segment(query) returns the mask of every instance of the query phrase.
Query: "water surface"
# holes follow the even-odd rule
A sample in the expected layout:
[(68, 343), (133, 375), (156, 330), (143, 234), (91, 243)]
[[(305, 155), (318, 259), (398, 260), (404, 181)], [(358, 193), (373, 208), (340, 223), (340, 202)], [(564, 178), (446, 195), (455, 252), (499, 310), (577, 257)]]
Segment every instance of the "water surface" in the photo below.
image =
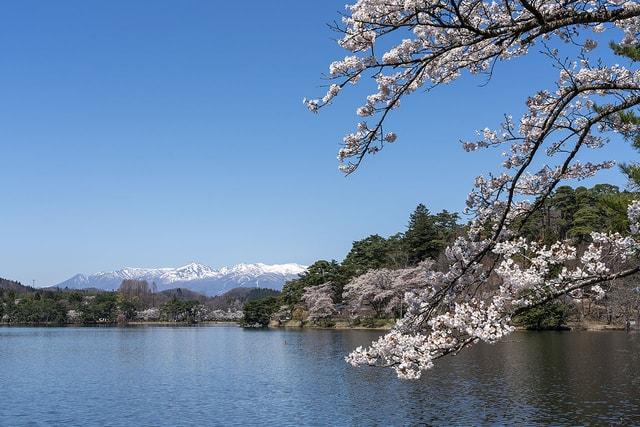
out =
[(0, 327), (0, 426), (62, 425), (78, 426), (293, 425), (540, 424), (568, 425), (640, 424), (640, 335), (615, 332), (516, 333), (497, 345), (481, 345), (441, 362), (420, 381), (410, 382), (398, 380), (390, 370), (350, 367), (342, 359), (349, 350), (375, 339), (379, 332), (320, 330), (245, 330), (232, 326), (200, 327), (81, 328), (26, 328)]

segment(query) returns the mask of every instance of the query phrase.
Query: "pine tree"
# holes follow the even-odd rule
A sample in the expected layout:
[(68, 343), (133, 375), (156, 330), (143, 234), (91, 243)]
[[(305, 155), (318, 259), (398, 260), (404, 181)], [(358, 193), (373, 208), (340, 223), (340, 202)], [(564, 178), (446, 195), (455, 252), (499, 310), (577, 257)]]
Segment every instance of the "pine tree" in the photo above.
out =
[(388, 246), (385, 238), (375, 234), (361, 240), (353, 242), (352, 248), (343, 261), (342, 265), (349, 277), (354, 277), (358, 275), (363, 274), (368, 270), (386, 267), (388, 263)]
[[(635, 190), (640, 190), (640, 165), (636, 162), (629, 162), (620, 164), (621, 171), (627, 176), (629, 183), (629, 187)], [(628, 45), (622, 45), (611, 43), (610, 45), (616, 55), (622, 56), (627, 58), (634, 62), (640, 61), (640, 44)], [(624, 123), (628, 123), (631, 125), (640, 126), (640, 117), (632, 109), (618, 113), (618, 118)], [(633, 147), (640, 152), (640, 131), (635, 131), (629, 137)]]
[(433, 217), (438, 237), (437, 242), (438, 248), (438, 252), (442, 251), (451, 241), (454, 234), (459, 228), (458, 223), (459, 217), (458, 213), (454, 213), (444, 210)]
[(442, 245), (439, 239), (438, 231), (435, 220), (425, 205), (419, 204), (411, 215), (407, 230), (405, 233), (404, 242), (406, 246), (408, 255), (408, 260), (410, 264), (416, 264), (425, 259), (437, 257)]

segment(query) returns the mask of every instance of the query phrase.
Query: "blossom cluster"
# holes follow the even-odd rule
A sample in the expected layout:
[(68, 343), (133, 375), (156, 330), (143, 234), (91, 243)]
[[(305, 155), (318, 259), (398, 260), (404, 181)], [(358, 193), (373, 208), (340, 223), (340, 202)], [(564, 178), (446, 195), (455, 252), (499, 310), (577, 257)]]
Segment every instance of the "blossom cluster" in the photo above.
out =
[[(527, 54), (534, 45), (554, 37), (582, 48), (575, 61), (563, 60), (559, 51), (547, 48), (546, 56), (560, 72), (554, 89), (541, 90), (528, 98), (526, 112), (517, 120), (507, 115), (499, 129), (481, 129), (476, 140), (462, 143), (467, 151), (494, 147), (503, 150), (502, 172), (478, 177), (467, 199), (467, 213), (472, 217), (467, 234), (458, 238), (445, 250), (446, 268), (438, 268), (430, 260), (410, 269), (371, 271), (353, 280), (345, 289), (345, 296), (356, 305), (373, 306), (396, 299), (407, 311), (392, 331), (366, 348), (358, 348), (346, 358), (351, 364), (392, 366), (401, 378), (417, 378), (443, 356), (457, 352), (479, 341), (492, 343), (512, 331), (511, 321), (516, 314), (561, 296), (603, 298), (612, 280), (639, 272), (640, 201), (629, 205), (630, 235), (592, 233), (590, 245), (582, 251), (568, 240), (547, 246), (518, 237), (518, 229), (563, 180), (583, 180), (615, 164), (609, 160), (579, 162), (577, 153), (604, 148), (613, 133), (627, 137), (639, 132), (638, 126), (621, 119), (621, 113), (640, 105), (640, 71), (590, 58), (598, 44), (583, 34), (587, 32), (618, 31), (620, 45), (637, 45), (640, 41), (640, 4), (632, 0), (541, 0), (537, 2), (464, 0), (357, 0), (344, 16), (340, 45), (351, 52), (349, 56), (331, 64), (329, 77), (336, 81), (322, 99), (304, 100), (308, 108), (314, 112), (328, 104), (349, 84), (357, 84), (366, 73), (372, 74), (377, 89), (355, 113), (372, 122), (360, 121), (355, 132), (346, 136), (338, 155), (343, 172), (353, 173), (366, 155), (377, 153), (386, 144), (397, 140), (396, 134), (382, 129), (388, 117), (404, 97), (420, 89), (426, 90), (456, 80), (463, 72), (491, 74), (494, 64)], [(389, 46), (378, 53), (379, 46)]]
[(313, 286), (306, 288), (302, 298), (309, 310), (309, 318), (314, 321), (316, 321), (330, 316), (336, 312), (335, 307), (332, 299), (333, 291), (331, 283), (327, 283), (317, 286)]
[[(544, 0), (530, 3), (516, 0), (494, 1), (468, 0), (360, 0), (348, 7), (341, 26), (335, 28), (343, 34), (338, 43), (351, 53), (343, 59), (332, 62), (329, 68), (329, 78), (338, 82), (330, 85), (326, 94), (320, 99), (304, 99), (305, 104), (313, 113), (331, 102), (344, 86), (360, 82), (363, 75), (370, 71), (378, 90), (368, 96), (365, 103), (356, 110), (360, 117), (375, 117), (375, 125), (361, 124), (356, 132), (345, 137), (345, 149), (339, 152), (339, 161), (348, 163), (340, 168), (350, 174), (360, 163), (364, 155), (378, 152), (387, 141), (382, 125), (391, 110), (399, 107), (401, 98), (416, 91), (451, 82), (467, 71), (473, 74), (484, 73), (490, 75), (496, 62), (507, 60), (527, 54), (536, 43), (554, 36), (569, 43), (582, 45), (584, 54), (593, 51), (598, 44), (588, 37), (579, 37), (579, 30), (588, 29), (602, 33), (608, 26), (616, 26), (622, 30), (621, 44), (633, 44), (640, 29), (640, 5), (634, 1), (602, 0)], [(573, 76), (576, 83), (591, 81), (592, 76), (586, 71)], [(546, 95), (542, 93), (537, 101), (543, 101)], [(378, 53), (379, 45), (386, 46)]]
[[(392, 288), (405, 290), (402, 302), (408, 308), (405, 317), (399, 321), (391, 332), (375, 341), (369, 348), (359, 347), (345, 358), (352, 365), (372, 365), (392, 367), (402, 379), (418, 379), (424, 371), (432, 367), (437, 359), (480, 341), (494, 343), (514, 330), (511, 322), (514, 315), (527, 309), (563, 295), (568, 295), (576, 299), (588, 297), (598, 300), (603, 298), (606, 292), (601, 284), (628, 272), (613, 273), (611, 267), (624, 262), (640, 253), (640, 242), (632, 236), (622, 236), (618, 234), (592, 233), (593, 242), (579, 256), (577, 247), (568, 242), (558, 242), (548, 247), (519, 237), (501, 241), (493, 245), (491, 252), (498, 262), (494, 272), (499, 284), (492, 288), (485, 286), (488, 279), (486, 269), (468, 261), (474, 250), (465, 250), (462, 240), (458, 239), (458, 250), (450, 249), (447, 255), (451, 263), (448, 272), (439, 272), (433, 269), (434, 263), (428, 260), (416, 267), (399, 270), (373, 270), (353, 280), (344, 296), (351, 299), (355, 294), (373, 301), (384, 298)], [(630, 212), (638, 210), (639, 201), (629, 207)], [(381, 289), (381, 283), (387, 283), (389, 289)], [(470, 295), (470, 289), (475, 289), (475, 295)]]

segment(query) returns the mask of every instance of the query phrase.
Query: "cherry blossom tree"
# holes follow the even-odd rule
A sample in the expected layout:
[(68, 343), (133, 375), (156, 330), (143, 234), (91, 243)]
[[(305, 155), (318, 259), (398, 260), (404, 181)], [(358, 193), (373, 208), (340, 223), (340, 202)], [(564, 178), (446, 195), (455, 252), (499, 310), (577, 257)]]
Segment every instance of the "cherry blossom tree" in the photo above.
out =
[(313, 286), (306, 288), (303, 294), (302, 299), (309, 309), (309, 318), (313, 321), (318, 321), (331, 316), (336, 312), (332, 298), (333, 292), (333, 287), (331, 283), (326, 283), (321, 285)]
[(394, 303), (398, 303), (399, 296), (404, 292), (395, 288), (396, 280), (396, 274), (394, 270), (383, 268), (382, 269), (370, 270), (363, 274), (354, 278), (344, 287), (343, 300), (349, 304), (351, 313), (357, 317), (368, 312), (372, 312), (377, 317), (381, 317), (393, 304), (390, 300), (395, 299)]
[[(396, 141), (397, 134), (386, 129), (387, 120), (403, 98), (419, 90), (425, 91), (453, 81), (466, 72), (490, 77), (498, 63), (528, 54), (536, 46), (559, 72), (554, 88), (541, 90), (528, 97), (527, 110), (518, 120), (507, 115), (499, 128), (479, 130), (477, 139), (462, 143), (466, 151), (495, 147), (504, 152), (501, 172), (477, 177), (467, 200), (467, 213), (471, 218), (467, 233), (446, 249), (447, 268), (421, 265), (413, 274), (415, 285), (404, 297), (408, 312), (393, 330), (367, 348), (357, 348), (346, 360), (355, 365), (391, 366), (401, 378), (417, 378), (437, 360), (479, 341), (493, 343), (512, 331), (511, 319), (517, 314), (562, 296), (602, 298), (609, 284), (640, 271), (638, 233), (640, 229), (640, 202), (631, 202), (628, 212), (631, 227), (628, 235), (593, 233), (587, 250), (580, 251), (569, 241), (559, 241), (548, 247), (525, 239), (518, 232), (556, 187), (565, 180), (587, 178), (615, 164), (609, 160), (586, 164), (577, 160), (577, 154), (587, 149), (602, 149), (614, 133), (628, 138), (639, 133), (638, 124), (623, 117), (640, 103), (640, 71), (619, 65), (610, 65), (593, 55), (597, 44), (588, 34), (610, 31), (621, 49), (633, 48), (639, 45), (640, 5), (636, 0), (360, 0), (348, 7), (342, 23), (334, 28), (342, 33), (339, 43), (350, 55), (329, 65), (329, 77), (332, 82), (323, 98), (303, 101), (315, 113), (330, 104), (349, 85), (361, 83), (363, 75), (372, 77), (377, 88), (357, 111), (364, 120), (346, 137), (338, 155), (342, 171), (352, 174), (367, 156)], [(566, 46), (579, 51), (573, 59), (564, 59), (557, 46)]]
[(403, 311), (405, 293), (420, 287), (424, 278), (423, 274), (434, 264), (429, 260), (421, 263), (416, 267), (397, 269), (390, 269), (386, 268), (370, 270), (363, 274), (352, 279), (345, 287), (343, 295), (343, 300), (349, 304), (352, 314), (357, 317), (370, 312), (378, 317)]

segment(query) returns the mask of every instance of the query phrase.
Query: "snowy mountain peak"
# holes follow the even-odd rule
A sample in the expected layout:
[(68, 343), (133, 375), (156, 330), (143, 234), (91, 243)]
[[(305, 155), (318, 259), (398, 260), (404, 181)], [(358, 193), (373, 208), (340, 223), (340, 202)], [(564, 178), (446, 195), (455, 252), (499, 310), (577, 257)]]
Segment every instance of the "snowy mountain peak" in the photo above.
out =
[(176, 268), (151, 268), (129, 267), (110, 272), (101, 272), (89, 275), (78, 274), (56, 286), (63, 288), (72, 288), (76, 289), (94, 287), (106, 290), (116, 290), (124, 279), (145, 280), (150, 283), (155, 283), (159, 290), (181, 287), (210, 295), (216, 295), (234, 287), (243, 286), (256, 286), (280, 289), (285, 282), (296, 278), (308, 268), (299, 264), (291, 263), (270, 265), (262, 263), (242, 263), (229, 267), (223, 267), (216, 270), (209, 266), (195, 262)]

